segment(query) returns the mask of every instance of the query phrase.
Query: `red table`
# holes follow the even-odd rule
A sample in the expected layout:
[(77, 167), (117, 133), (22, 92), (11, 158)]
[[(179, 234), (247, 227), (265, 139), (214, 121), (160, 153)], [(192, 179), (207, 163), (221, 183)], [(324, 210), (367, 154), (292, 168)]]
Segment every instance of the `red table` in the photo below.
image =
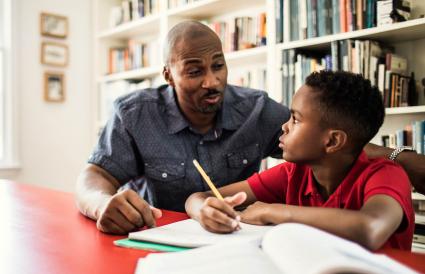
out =
[[(114, 240), (122, 238), (124, 236), (113, 236), (102, 233), (97, 230), (94, 222), (81, 215), (76, 208), (73, 194), (18, 183), (4, 180), (0, 180), (0, 273), (6, 273), (103, 273), (134, 273), (137, 259), (148, 255), (148, 251), (117, 247), (112, 244)], [(388, 249), (381, 252), (421, 272), (425, 272), (425, 255), (398, 250)], [(167, 211), (163, 211), (163, 217), (158, 220), (158, 225), (162, 225), (187, 218), (186, 214)]]

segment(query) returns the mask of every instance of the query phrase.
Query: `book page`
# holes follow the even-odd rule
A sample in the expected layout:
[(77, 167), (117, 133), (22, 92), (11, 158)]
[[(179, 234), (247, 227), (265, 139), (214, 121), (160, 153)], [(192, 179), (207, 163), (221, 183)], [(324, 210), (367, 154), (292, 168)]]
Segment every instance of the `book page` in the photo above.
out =
[(264, 234), (273, 227), (269, 226), (259, 226), (240, 223), (242, 229), (229, 234), (220, 234), (208, 232), (196, 221), (192, 219), (188, 219), (163, 226), (144, 230), (136, 232), (129, 233), (129, 238), (133, 240), (138, 240), (184, 247), (197, 247), (220, 243), (225, 243), (237, 241), (247, 242), (248, 241), (253, 241), (259, 244)]
[(139, 259), (136, 269), (135, 274), (221, 274), (234, 274), (238, 273), (251, 274), (265, 273), (272, 274), (280, 274), (277, 268), (257, 245), (253, 243), (240, 242), (231, 244), (221, 244), (198, 248), (186, 251), (171, 253), (162, 253), (150, 254), (145, 258)]
[(262, 243), (262, 247), (264, 251), (283, 273), (345, 273), (349, 272), (353, 273), (415, 273), (414, 271), (406, 267), (384, 255), (380, 255), (374, 254), (357, 244), (318, 229), (306, 225), (291, 223), (287, 223), (275, 227), (264, 236)]

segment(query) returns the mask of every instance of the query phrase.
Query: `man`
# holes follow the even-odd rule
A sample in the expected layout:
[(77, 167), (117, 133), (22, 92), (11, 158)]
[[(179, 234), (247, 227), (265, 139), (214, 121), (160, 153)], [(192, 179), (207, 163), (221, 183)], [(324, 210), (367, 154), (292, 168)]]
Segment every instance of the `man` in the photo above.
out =
[[(290, 118), (289, 110), (267, 97), (266, 93), (259, 91), (227, 85), (227, 69), (220, 41), (216, 34), (205, 25), (192, 21), (187, 21), (174, 26), (168, 34), (164, 50), (165, 65), (163, 75), (169, 86), (145, 90), (125, 96), (116, 101), (114, 115), (109, 121), (87, 166), (82, 172), (77, 183), (77, 205), (83, 214), (97, 221), (97, 228), (106, 233), (123, 234), (146, 225), (150, 227), (155, 226), (155, 219), (161, 217), (161, 211), (154, 207), (171, 210), (184, 211), (184, 202), (190, 194), (208, 189), (193, 165), (192, 160), (197, 159), (216, 185), (220, 187), (232, 182), (244, 180), (258, 170), (261, 159), (270, 156), (281, 157), (281, 151), (278, 145), (281, 132), (280, 126)], [(388, 157), (389, 153), (383, 148), (371, 147), (371, 155)], [(398, 158), (408, 163), (414, 174), (418, 170), (404, 151)], [(118, 191), (126, 182), (132, 189)]]

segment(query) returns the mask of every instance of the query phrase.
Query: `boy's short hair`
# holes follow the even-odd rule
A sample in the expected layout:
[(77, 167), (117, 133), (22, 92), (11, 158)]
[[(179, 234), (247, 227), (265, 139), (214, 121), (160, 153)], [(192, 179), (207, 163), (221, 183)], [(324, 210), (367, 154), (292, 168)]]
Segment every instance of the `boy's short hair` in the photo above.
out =
[(376, 86), (372, 86), (369, 80), (358, 74), (340, 71), (335, 72), (326, 70), (318, 72), (314, 72), (307, 77), (306, 84), (316, 92), (319, 92), (318, 100), (319, 106), (322, 116), (322, 127), (340, 129), (347, 133), (349, 140), (352, 144), (354, 149), (358, 151), (362, 149), (375, 135), (383, 123), (385, 111), (381, 94)]

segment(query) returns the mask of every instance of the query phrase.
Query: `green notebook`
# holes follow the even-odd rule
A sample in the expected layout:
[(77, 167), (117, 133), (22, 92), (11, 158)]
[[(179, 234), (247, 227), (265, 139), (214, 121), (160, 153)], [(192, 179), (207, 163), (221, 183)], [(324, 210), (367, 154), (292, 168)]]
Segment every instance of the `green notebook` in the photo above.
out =
[(128, 239), (129, 238), (124, 238), (126, 239), (122, 239), (114, 241), (114, 243), (116, 246), (132, 248), (145, 250), (154, 251), (174, 252), (187, 250), (192, 248), (174, 246), (170, 245), (159, 244), (150, 242), (141, 241)]

